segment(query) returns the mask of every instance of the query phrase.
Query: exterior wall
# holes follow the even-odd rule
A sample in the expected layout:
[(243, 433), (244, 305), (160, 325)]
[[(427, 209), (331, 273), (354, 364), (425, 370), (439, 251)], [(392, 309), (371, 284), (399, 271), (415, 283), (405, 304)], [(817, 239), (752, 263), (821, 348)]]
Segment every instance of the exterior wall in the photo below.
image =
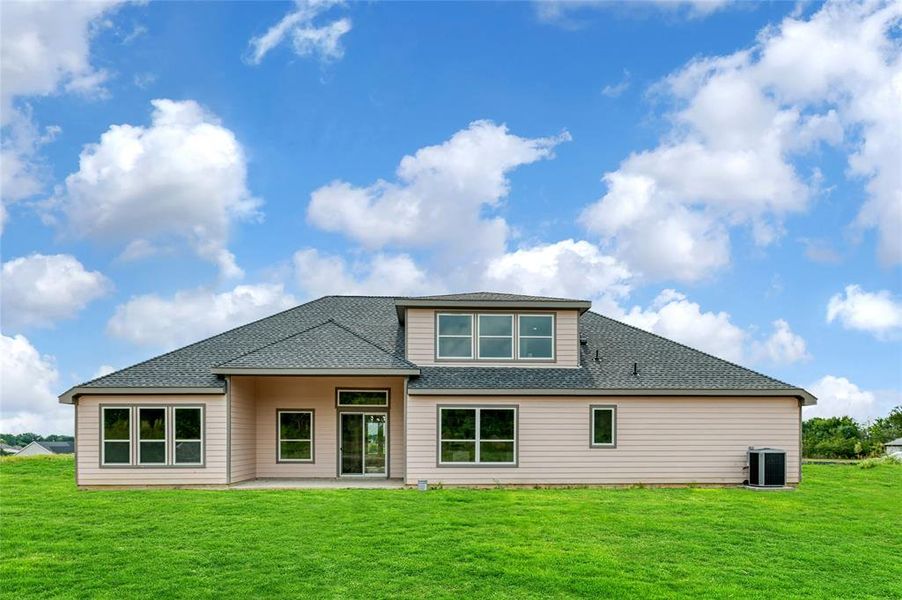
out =
[[(386, 388), (390, 390), (389, 423), (389, 478), (400, 478), (404, 475), (405, 451), (403, 431), (404, 421), (404, 377), (289, 377), (232, 378), (233, 382), (243, 379), (255, 379), (256, 433), (256, 478), (334, 478), (338, 476), (338, 421), (336, 405), (336, 388)], [(278, 409), (312, 409), (314, 413), (314, 463), (277, 463), (277, 430), (276, 413)]]
[[(450, 366), (527, 366), (539, 368), (546, 367), (579, 367), (578, 310), (541, 311), (530, 310), (481, 310), (477, 309), (460, 311), (456, 309), (452, 311), (430, 308), (408, 308), (406, 312), (405, 328), (406, 334), (406, 354), (408, 360), (418, 365), (427, 366), (436, 364)], [(551, 362), (521, 361), (513, 360), (492, 361), (482, 360), (451, 361), (447, 360), (436, 361), (435, 352), (435, 312), (510, 313), (555, 313), (555, 360)]]
[(44, 455), (48, 455), (53, 454), (51, 451), (35, 443), (32, 443), (16, 453), (17, 456)]
[(232, 377), (229, 382), (229, 387), (230, 459), (229, 463), (231, 483), (256, 478), (256, 424), (255, 379), (246, 377)]
[[(712, 483), (737, 484), (747, 479), (746, 452), (749, 446), (767, 446), (786, 450), (787, 483), (799, 482), (800, 412), (797, 398), (741, 397), (516, 397), (510, 396), (476, 397), (411, 395), (408, 400), (408, 467), (406, 483), (412, 484), (421, 479), (449, 484), (547, 484)], [(437, 405), (518, 405), (518, 465), (513, 467), (437, 467)], [(590, 405), (617, 405), (616, 448), (590, 448)]]
[[(79, 485), (160, 485), (225, 484), (227, 480), (227, 463), (226, 438), (227, 412), (225, 395), (213, 394), (209, 395), (165, 395), (81, 396), (78, 400), (76, 415), (76, 457), (77, 479)], [(146, 467), (130, 466), (100, 467), (100, 405), (136, 406), (175, 405), (204, 405), (205, 427), (205, 467)]]

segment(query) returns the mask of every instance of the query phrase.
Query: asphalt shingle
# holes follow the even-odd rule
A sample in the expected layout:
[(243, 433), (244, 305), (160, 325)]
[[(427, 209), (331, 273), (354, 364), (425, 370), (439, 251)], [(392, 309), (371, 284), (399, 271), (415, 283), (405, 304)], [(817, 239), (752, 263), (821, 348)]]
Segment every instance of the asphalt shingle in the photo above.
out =
[[(404, 331), (395, 309), (396, 297), (327, 296), (85, 383), (83, 387), (223, 387), (223, 379), (210, 371), (217, 366), (260, 368), (412, 368), (404, 354)], [(581, 346), (580, 368), (421, 367), (421, 375), (410, 378), (410, 389), (481, 389), (504, 388), (555, 389), (650, 389), (771, 390), (790, 389), (794, 386), (589, 311), (579, 317), (579, 335), (587, 342)], [(638, 374), (633, 375), (633, 363), (637, 364)]]

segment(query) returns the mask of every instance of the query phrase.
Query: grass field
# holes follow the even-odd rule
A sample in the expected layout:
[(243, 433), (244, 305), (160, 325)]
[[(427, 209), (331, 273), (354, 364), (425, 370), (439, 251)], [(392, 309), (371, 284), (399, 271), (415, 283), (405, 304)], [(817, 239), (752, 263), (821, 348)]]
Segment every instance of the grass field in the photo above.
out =
[(332, 597), (747, 597), (902, 598), (902, 466), (881, 465), (871, 469), (840, 465), (805, 465), (802, 488), (789, 492), (757, 492), (740, 489), (443, 489), (423, 493), (412, 490), (180, 490), (76, 491), (71, 458), (33, 457), (0, 460), (0, 595), (5, 598)]

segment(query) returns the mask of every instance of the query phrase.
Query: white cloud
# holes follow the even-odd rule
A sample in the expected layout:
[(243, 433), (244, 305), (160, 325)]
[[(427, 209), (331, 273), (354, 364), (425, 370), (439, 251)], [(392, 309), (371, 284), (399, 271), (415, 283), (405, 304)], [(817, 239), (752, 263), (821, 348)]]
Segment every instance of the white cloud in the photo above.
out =
[(21, 257), (2, 263), (2, 320), (5, 329), (29, 326), (50, 326), (57, 320), (72, 318), (94, 300), (107, 294), (112, 288), (111, 282), (98, 271), (89, 271), (73, 256), (64, 254), (52, 255), (33, 254), (26, 257)]
[(73, 413), (71, 407), (58, 404), (53, 388), (57, 385), (59, 376), (55, 366), (53, 357), (42, 355), (34, 348), (26, 337), (19, 335), (12, 337), (0, 334), (0, 402), (0, 431), (11, 433), (33, 432), (44, 435), (51, 434), (71, 434), (73, 427)]
[(601, 92), (604, 96), (612, 98), (618, 97), (630, 88), (631, 80), (631, 76), (629, 70), (624, 70), (623, 77), (619, 82), (612, 84), (608, 84), (603, 87)]
[(41, 146), (51, 140), (57, 131), (58, 127), (39, 128), (32, 119), (30, 107), (21, 103), (23, 99), (36, 96), (46, 96), (63, 91), (94, 95), (101, 93), (106, 73), (93, 67), (90, 60), (90, 41), (96, 22), (116, 9), (117, 1), (60, 3), (36, 2), (0, 2), (0, 123), (2, 138), (0, 142), (0, 232), (8, 214), (8, 206), (13, 202), (36, 195), (42, 191), (47, 177), (47, 168), (37, 153)]
[(91, 2), (57, 3), (35, 2), (3, 2), (0, 23), (0, 78), (3, 82), (0, 98), (0, 112), (10, 116), (15, 97), (51, 95), (64, 87), (84, 92), (96, 90), (105, 77), (104, 71), (93, 68), (90, 61), (90, 40), (93, 32), (92, 25), (116, 8), (118, 1), (95, 1)]
[(240, 285), (229, 291), (218, 293), (201, 289), (177, 292), (172, 298), (164, 298), (154, 294), (138, 296), (117, 307), (113, 316), (107, 324), (107, 332), (112, 336), (140, 345), (162, 348), (174, 348), (258, 319), (292, 307), (297, 303), (294, 297), (285, 291), (281, 284), (260, 284), (256, 285)]
[(96, 379), (104, 376), (114, 372), (117, 370), (115, 367), (105, 364), (101, 364), (91, 377), (91, 379)]
[(299, 287), (304, 290), (309, 297), (316, 297), (333, 294), (402, 295), (420, 295), (443, 292), (442, 283), (438, 278), (428, 276), (408, 255), (387, 255), (379, 253), (364, 261), (358, 261), (350, 264), (342, 257), (335, 255), (324, 255), (315, 249), (307, 248), (296, 252), (293, 257), (295, 276)]
[(640, 16), (651, 14), (661, 14), (689, 19), (704, 18), (730, 5), (732, 0), (652, 0), (644, 2), (617, 3), (600, 0), (538, 0), (534, 4), (538, 18), (544, 22), (568, 28), (580, 27), (581, 23), (574, 15), (587, 10), (615, 10), (625, 14), (634, 14)]
[(902, 394), (880, 394), (881, 398), (878, 401), (878, 393), (861, 389), (847, 378), (827, 375), (812, 384), (807, 389), (818, 398), (816, 406), (803, 407), (803, 418), (843, 416), (850, 416), (857, 420), (862, 422), (886, 415), (891, 408), (902, 400)]
[(80, 156), (79, 170), (66, 178), (65, 186), (58, 190), (51, 205), (65, 216), (63, 227), (71, 235), (99, 242), (123, 243), (139, 238), (145, 241), (178, 239), (187, 241), (199, 256), (216, 264), (224, 276), (240, 276), (242, 272), (227, 248), (230, 227), (237, 220), (257, 217), (260, 202), (247, 188), (246, 161), (243, 149), (232, 131), (222, 126), (217, 118), (195, 102), (153, 99), (152, 125), (148, 126), (112, 125), (101, 137), (99, 143), (86, 145)]
[(748, 335), (744, 330), (731, 322), (731, 316), (725, 312), (703, 312), (699, 304), (689, 301), (684, 294), (668, 288), (661, 292), (648, 309), (634, 307), (620, 317), (624, 322), (725, 359), (736, 362), (741, 362), (745, 356), (744, 348)]
[[(777, 27), (765, 28), (754, 47), (725, 56), (695, 59), (656, 87), (677, 107), (670, 117), (673, 125), (655, 149), (632, 154), (604, 178), (608, 192), (582, 214), (583, 225), (613, 244), (617, 252), (636, 270), (652, 278), (692, 281), (719, 270), (729, 263), (729, 227), (748, 225), (757, 243), (765, 247), (781, 235), (786, 215), (806, 211), (820, 179), (819, 173), (799, 174), (794, 160), (823, 144), (837, 144), (845, 139), (854, 149), (849, 158), (851, 175), (868, 178), (868, 197), (855, 223), (860, 227), (877, 227), (881, 233), (881, 255), (887, 263), (902, 259), (902, 181), (898, 164), (902, 163), (902, 140), (897, 110), (902, 101), (902, 77), (899, 47), (889, 39), (889, 31), (899, 22), (902, 5), (830, 3), (808, 18), (790, 16)], [(667, 224), (665, 243), (643, 245), (660, 238), (662, 224)]]
[(509, 228), (502, 217), (484, 215), (487, 210), (497, 207), (509, 191), (508, 173), (517, 167), (551, 157), (553, 149), (558, 143), (570, 139), (568, 134), (550, 138), (523, 138), (510, 134), (506, 126), (486, 121), (476, 121), (440, 145), (425, 147), (402, 159), (397, 170), (397, 182), (378, 181), (368, 187), (357, 187), (344, 181), (336, 181), (313, 191), (308, 209), (308, 221), (323, 229), (340, 232), (370, 248), (379, 248), (389, 244), (450, 249), (459, 258), (503, 254)]
[(881, 339), (895, 336), (902, 328), (902, 303), (892, 297), (891, 293), (886, 290), (875, 292), (864, 291), (859, 285), (847, 285), (844, 293), (838, 293), (831, 297), (828, 303), (826, 319), (829, 324), (838, 319), (845, 329), (864, 331), (872, 334)]
[(316, 19), (334, 6), (344, 4), (339, 0), (296, 0), (294, 10), (290, 12), (264, 34), (250, 40), (246, 61), (252, 64), (259, 64), (268, 52), (280, 44), (286, 37), (290, 38), (294, 52), (301, 57), (318, 55), (321, 60), (330, 61), (340, 59), (345, 52), (340, 39), (352, 29), (351, 19), (345, 18), (335, 19), (323, 25), (313, 24)]
[(613, 301), (624, 297), (629, 293), (631, 273), (624, 265), (612, 257), (602, 253), (597, 246), (583, 240), (577, 241), (569, 239), (553, 243), (525, 247), (490, 259), (480, 280), (473, 288), (486, 289), (516, 293), (598, 299)]
[(774, 331), (768, 338), (760, 342), (754, 342), (752, 353), (756, 360), (768, 362), (779, 365), (786, 365), (810, 359), (811, 357), (807, 350), (806, 341), (800, 336), (793, 332), (787, 321), (779, 319), (773, 322)]
[(645, 330), (736, 363), (768, 363), (782, 366), (809, 359), (805, 339), (793, 332), (786, 320), (780, 319), (773, 321), (773, 331), (763, 340), (751, 329), (746, 329), (734, 323), (730, 314), (726, 312), (704, 311), (698, 303), (689, 300), (685, 294), (672, 289), (664, 289), (653, 301), (649, 307), (633, 306), (628, 312), (616, 306), (608, 306), (610, 316)]

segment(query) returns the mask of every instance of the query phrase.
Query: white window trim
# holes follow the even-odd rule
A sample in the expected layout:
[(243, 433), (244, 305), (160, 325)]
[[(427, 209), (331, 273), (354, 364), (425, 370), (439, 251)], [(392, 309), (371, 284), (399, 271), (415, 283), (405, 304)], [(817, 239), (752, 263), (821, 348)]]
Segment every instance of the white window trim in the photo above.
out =
[[(159, 406), (148, 405), (137, 407), (137, 417), (135, 422), (137, 443), (137, 465), (142, 466), (166, 466), (170, 464), (169, 460), (170, 456), (169, 447), (170, 437), (170, 420), (168, 407), (164, 405)], [(141, 436), (141, 410), (162, 410), (164, 414), (164, 437), (162, 440), (152, 439), (144, 440)], [(146, 462), (141, 460), (141, 442), (146, 443), (159, 443), (163, 444), (164, 450), (164, 458), (162, 462)]]
[[(475, 326), (473, 313), (440, 313), (436, 314), (435, 328), (436, 338), (436, 357), (445, 360), (472, 360), (474, 357), (474, 352)], [(440, 334), (440, 322), (442, 316), (464, 316), (469, 318), (471, 333), (468, 335), (454, 334)], [(470, 341), (470, 350), (468, 356), (442, 356), (440, 352), (441, 345), (439, 341), (443, 338), (468, 338)]]
[[(389, 390), (385, 389), (359, 389), (341, 388), (336, 391), (336, 405), (345, 408), (385, 408), (389, 406)], [(341, 404), (341, 394), (345, 392), (361, 392), (374, 393), (378, 392), (383, 394), (385, 398), (385, 404)]]
[[(117, 467), (130, 466), (133, 464), (133, 411), (131, 406), (117, 406), (113, 405), (109, 406), (101, 406), (101, 420), (100, 424), (101, 436), (101, 466), (108, 466)], [(107, 440), (105, 433), (105, 411), (113, 409), (120, 410), (128, 410), (129, 414), (128, 430), (129, 436), (127, 440)], [(106, 450), (105, 446), (107, 441), (120, 443), (128, 441), (129, 449), (128, 454), (129, 458), (128, 462), (107, 463), (105, 454)]]
[[(172, 454), (171, 452), (172, 465), (179, 466), (198, 466), (204, 464), (205, 456), (205, 445), (204, 441), (205, 437), (205, 419), (203, 406), (174, 406), (172, 409)], [(176, 436), (177, 426), (176, 428), (177, 418), (178, 410), (198, 410), (200, 413), (200, 439), (179, 438)], [(177, 455), (176, 448), (179, 442), (200, 442), (200, 450), (199, 455), (201, 459), (197, 462), (181, 462), (177, 460)]]
[[(513, 313), (477, 313), (476, 318), (477, 329), (476, 342), (477, 358), (481, 360), (514, 360), (515, 350), (514, 351), (515, 335), (515, 325), (517, 321)], [(483, 316), (494, 317), (507, 317), (510, 319), (511, 333), (509, 336), (501, 335), (482, 335), (480, 321)], [(482, 338), (493, 339), (510, 339), (511, 343), (511, 351), (510, 356), (502, 357), (483, 357), (481, 353), (481, 346), (480, 342)]]
[[(592, 405), (590, 408), (590, 446), (594, 448), (616, 448), (617, 442), (617, 407), (614, 405)], [(612, 442), (608, 443), (596, 442), (595, 437), (595, 422), (596, 412), (602, 410), (612, 412), (611, 425), (611, 436)]]
[[(277, 461), (281, 463), (314, 463), (314, 411), (310, 410), (279, 409), (277, 412)], [(281, 414), (308, 414), (310, 417), (310, 438), (282, 438), (281, 433)], [(281, 446), (282, 442), (310, 442), (310, 458), (301, 459), (291, 458), (282, 458), (281, 451)]]
[[(518, 360), (531, 361), (555, 361), (556, 318), (555, 313), (519, 313), (517, 317), (517, 356)], [(549, 317), (551, 320), (551, 336), (522, 335), (522, 331), (521, 322), (524, 317)], [(551, 339), (551, 355), (548, 357), (524, 357), (521, 353), (521, 347), (520, 340), (523, 339)]]
[[(479, 406), (439, 406), (437, 461), (440, 466), (518, 466), (518, 406), (501, 406), (481, 405)], [(484, 440), (488, 442), (513, 442), (513, 460), (508, 462), (495, 462), (481, 461), (481, 453), (480, 446), (482, 441), (480, 436), (481, 416), (482, 410), (507, 410), (513, 412), (514, 422), (514, 439), (502, 439)], [(442, 439), (442, 414), (443, 410), (475, 410), (475, 429), (476, 439)], [(441, 460), (441, 451), (443, 442), (473, 442), (475, 446), (475, 462), (447, 462)]]

